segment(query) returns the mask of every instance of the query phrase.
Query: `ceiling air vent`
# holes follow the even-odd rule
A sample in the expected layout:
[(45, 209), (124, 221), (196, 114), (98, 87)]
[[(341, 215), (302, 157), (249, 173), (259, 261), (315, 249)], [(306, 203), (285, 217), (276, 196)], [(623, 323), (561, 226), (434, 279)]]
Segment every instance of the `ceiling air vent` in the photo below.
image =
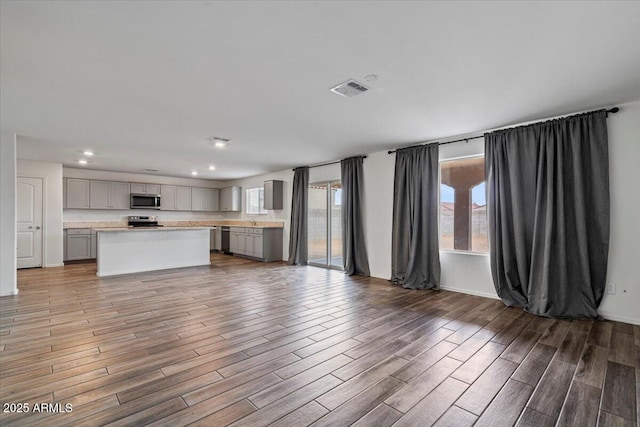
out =
[(349, 80), (336, 86), (330, 89), (333, 92), (342, 96), (348, 97), (352, 97), (360, 94), (365, 92), (369, 90), (366, 86), (354, 80)]

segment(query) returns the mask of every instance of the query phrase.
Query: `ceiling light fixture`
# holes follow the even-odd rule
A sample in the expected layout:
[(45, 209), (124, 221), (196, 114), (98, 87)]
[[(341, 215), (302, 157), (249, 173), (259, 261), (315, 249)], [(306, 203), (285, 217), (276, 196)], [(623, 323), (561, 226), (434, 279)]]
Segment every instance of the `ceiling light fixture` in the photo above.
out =
[(87, 160), (83, 159), (79, 159), (81, 160), (78, 160), (78, 163), (82, 165), (86, 165), (88, 163)]
[(206, 139), (209, 141), (213, 143), (216, 148), (224, 148), (230, 140), (228, 139), (213, 136)]
[(216, 169), (215, 166), (211, 165), (210, 167), (209, 165), (209, 170), (213, 170), (212, 171)]
[(192, 170), (191, 175), (198, 175), (198, 172), (197, 171), (193, 171)]
[(83, 152), (83, 154), (87, 156), (92, 156), (95, 154), (91, 151), (87, 151), (89, 150)]

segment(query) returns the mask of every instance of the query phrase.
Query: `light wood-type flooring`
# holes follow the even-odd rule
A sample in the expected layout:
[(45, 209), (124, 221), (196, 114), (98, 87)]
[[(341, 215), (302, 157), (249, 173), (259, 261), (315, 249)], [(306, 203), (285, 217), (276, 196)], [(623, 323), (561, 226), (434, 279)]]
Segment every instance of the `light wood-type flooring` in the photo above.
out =
[(341, 272), (312, 267), (293, 267), (280, 263), (262, 263), (214, 253), (211, 266), (97, 279), (94, 263), (18, 271), (19, 296), (1, 298), (0, 375), (2, 410), (17, 410), (8, 403), (31, 405), (28, 413), (0, 412), (1, 426), (189, 425), (206, 426), (377, 426), (580, 426), (637, 426), (640, 370), (640, 327), (611, 321), (564, 321), (536, 317), (491, 299), (443, 291), (409, 291), (383, 280), (344, 276)]

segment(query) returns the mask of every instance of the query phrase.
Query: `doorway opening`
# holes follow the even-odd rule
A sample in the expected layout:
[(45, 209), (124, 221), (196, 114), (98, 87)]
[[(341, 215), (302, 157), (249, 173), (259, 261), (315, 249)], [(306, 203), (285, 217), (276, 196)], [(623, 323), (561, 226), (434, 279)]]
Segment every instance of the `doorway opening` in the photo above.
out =
[(43, 261), (43, 178), (22, 177), (17, 177), (16, 218), (17, 234), (16, 238), (17, 248), (16, 247), (17, 269), (42, 267)]
[(308, 264), (316, 266), (343, 270), (341, 214), (342, 204), (342, 187), (340, 181), (330, 181), (326, 182), (312, 183), (309, 186), (308, 213)]

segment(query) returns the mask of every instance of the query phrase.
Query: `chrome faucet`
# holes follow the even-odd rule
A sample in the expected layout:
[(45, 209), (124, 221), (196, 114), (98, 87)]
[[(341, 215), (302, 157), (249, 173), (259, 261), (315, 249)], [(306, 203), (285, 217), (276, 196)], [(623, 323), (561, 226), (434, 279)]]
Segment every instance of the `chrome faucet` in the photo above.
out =
[(251, 224), (252, 226), (256, 226), (257, 222), (254, 219), (250, 218), (248, 220)]

